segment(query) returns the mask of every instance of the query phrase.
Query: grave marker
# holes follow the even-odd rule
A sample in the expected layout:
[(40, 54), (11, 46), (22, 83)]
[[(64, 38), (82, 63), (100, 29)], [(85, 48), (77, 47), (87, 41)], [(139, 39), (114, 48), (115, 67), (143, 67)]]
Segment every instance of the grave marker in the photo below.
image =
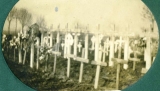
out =
[(109, 49), (110, 45), (110, 41), (108, 37), (104, 43), (104, 51), (106, 48), (106, 55), (108, 56)]
[(56, 45), (56, 50), (59, 51), (60, 41), (60, 37), (59, 30), (56, 37), (56, 41), (57, 47)]
[(94, 50), (95, 44), (95, 37), (94, 35), (91, 39), (92, 45), (91, 50)]
[(68, 34), (65, 35), (64, 46), (64, 58), (66, 58), (67, 50), (68, 45), (67, 44), (67, 36)]
[(118, 58), (112, 58), (112, 61), (117, 64), (117, 68), (116, 81), (116, 88), (118, 91), (119, 87), (119, 80), (120, 68), (120, 64), (124, 64), (128, 62), (125, 60), (121, 59), (121, 48), (122, 44), (124, 41), (123, 42), (121, 35), (119, 40), (116, 41), (119, 43), (118, 52)]
[(133, 70), (135, 70), (136, 62), (141, 60), (137, 58), (137, 52), (138, 54), (137, 46), (138, 48), (137, 44), (138, 46), (138, 40), (136, 40), (135, 39), (134, 44), (135, 49), (133, 50), (134, 56), (134, 58), (129, 58), (130, 61), (133, 61)]
[(67, 77), (71, 76), (70, 75), (70, 57), (72, 57), (71, 54), (71, 47), (73, 44), (73, 38), (71, 34), (69, 33), (67, 33), (65, 37), (65, 51), (64, 49), (65, 53), (64, 51), (64, 57), (68, 59), (67, 64)]
[(151, 39), (148, 35), (147, 40), (147, 44), (146, 51), (146, 55), (144, 56), (148, 57), (146, 59), (146, 69), (149, 69), (151, 66)]
[(133, 61), (133, 70), (135, 70), (136, 64), (136, 62), (139, 62), (141, 60), (136, 57), (133, 58), (129, 58), (130, 61)]
[(152, 63), (151, 60), (151, 40), (150, 35), (147, 35), (146, 39), (147, 45), (146, 43), (146, 48), (144, 52), (144, 60), (146, 61), (146, 65), (144, 69), (143, 67), (141, 72), (143, 73), (146, 73), (149, 69), (150, 68)]
[(115, 37), (113, 36), (111, 36), (110, 47), (110, 49), (109, 54), (110, 52), (109, 57), (109, 66), (113, 66), (113, 63), (112, 58), (114, 58), (114, 43)]
[(79, 82), (80, 84), (82, 82), (83, 70), (84, 63), (88, 63), (89, 62), (88, 55), (88, 34), (86, 34), (85, 39), (85, 48), (82, 48), (82, 52), (81, 57), (77, 57), (79, 56), (75, 57), (76, 62), (77, 61), (80, 61), (81, 62), (80, 69)]
[(87, 35), (85, 37), (85, 59), (88, 59), (88, 32)]
[(53, 33), (51, 32), (49, 32), (50, 37), (49, 40), (50, 40), (49, 47), (52, 47), (53, 45)]
[(53, 74), (55, 74), (56, 70), (56, 66), (57, 56), (60, 56), (61, 55), (61, 51), (60, 53), (59, 50), (60, 45), (59, 47), (60, 41), (60, 35), (58, 31), (57, 35), (57, 39), (56, 37), (57, 41), (55, 45), (54, 44), (55, 48), (54, 51), (52, 48), (52, 54), (54, 54), (54, 63), (53, 70)]
[(19, 63), (22, 63), (22, 50), (21, 52), (22, 48), (21, 40), (20, 36), (21, 38), (21, 33), (18, 33), (18, 38), (15, 40), (17, 41), (19, 45), (18, 52)]
[[(99, 53), (98, 55), (99, 49), (99, 38), (98, 34), (97, 34), (95, 42), (96, 42), (95, 45), (95, 59), (94, 57), (95, 62), (96, 62), (100, 61), (98, 58)], [(98, 85), (99, 78), (100, 72), (100, 65), (97, 65), (96, 72), (95, 81), (94, 88), (97, 89)], [(93, 63), (92, 62), (92, 64), (93, 64)]]
[(62, 49), (63, 51), (64, 49), (64, 43), (63, 41), (61, 45)]
[(114, 44), (115, 44), (115, 54), (117, 51), (118, 43), (117, 39)]
[(105, 62), (105, 56), (107, 55), (108, 57), (108, 55), (110, 44), (109, 38), (108, 37), (104, 43), (104, 45), (102, 49), (101, 50), (103, 53), (102, 58), (103, 56), (102, 62)]
[(77, 54), (77, 49), (78, 39), (78, 35), (81, 35), (76, 33), (72, 35), (74, 35), (74, 55), (76, 58)]
[[(34, 42), (33, 38), (31, 44), (31, 48), (30, 61), (30, 67), (33, 68), (34, 58)], [(32, 39), (34, 36), (33, 31), (34, 31), (32, 27), (31, 31), (31, 35)]]
[(81, 48), (82, 46), (80, 41), (77, 46), (78, 46), (79, 52), (81, 52)]
[(44, 32), (41, 32), (41, 46), (44, 46)]
[(37, 70), (39, 67), (39, 54), (40, 44), (40, 40), (37, 36), (37, 61), (36, 66)]
[(104, 62), (101, 62), (101, 59), (102, 55), (101, 57), (102, 51), (98, 49), (102, 49), (100, 47), (101, 45), (100, 44), (103, 37), (102, 35), (96, 34), (95, 41), (95, 52), (94, 61), (91, 62), (91, 64), (97, 65), (96, 71), (95, 80), (94, 88), (97, 89), (98, 88), (98, 84), (100, 72), (100, 66), (106, 66), (108, 65)]
[[(129, 48), (129, 40), (128, 36), (125, 36), (125, 40), (124, 49), (124, 60), (128, 60)], [(128, 67), (128, 64), (124, 64), (123, 67), (125, 69), (129, 68)]]

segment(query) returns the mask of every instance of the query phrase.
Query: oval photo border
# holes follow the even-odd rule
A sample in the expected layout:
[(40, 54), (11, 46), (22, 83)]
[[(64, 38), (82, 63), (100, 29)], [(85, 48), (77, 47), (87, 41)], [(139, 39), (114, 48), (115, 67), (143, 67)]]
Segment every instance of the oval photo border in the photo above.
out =
[[(159, 81), (160, 73), (159, 71), (160, 67), (160, 60), (159, 62), (160, 56), (160, 52), (159, 54), (160, 49), (158, 47), (158, 52), (154, 62), (148, 72), (134, 84), (130, 86), (123, 90), (124, 91), (160, 91), (160, 79)], [(36, 91), (32, 89), (31, 88), (24, 84), (16, 77), (14, 75), (11, 71), (6, 63), (1, 50), (0, 55), (0, 87), (0, 91), (32, 91)], [(3, 28), (4, 22), (8, 14), (11, 9), (18, 1), (19, 0), (1, 0), (0, 3), (1, 4), (0, 8), (1, 12), (4, 11), (2, 12), (4, 13), (0, 13), (0, 23), (1, 33)], [(160, 11), (158, 11), (158, 6), (160, 6), (160, 0), (151, 1), (149, 0), (143, 0), (142, 2), (149, 8), (154, 16), (158, 26), (158, 30), (160, 26), (160, 18), (158, 18), (160, 14)], [(1, 34), (0, 36), (1, 39)], [(0, 47), (2, 50), (1, 46)]]

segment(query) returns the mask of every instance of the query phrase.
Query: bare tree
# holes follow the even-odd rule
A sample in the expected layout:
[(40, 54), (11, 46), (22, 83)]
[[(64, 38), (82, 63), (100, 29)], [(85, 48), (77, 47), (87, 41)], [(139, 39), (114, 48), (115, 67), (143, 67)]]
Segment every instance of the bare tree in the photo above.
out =
[(45, 18), (41, 16), (37, 18), (37, 21), (36, 21), (39, 26), (39, 28), (46, 28), (46, 25)]
[(18, 11), (17, 7), (14, 15), (15, 20), (16, 19), (15, 32), (16, 35), (17, 27), (17, 22), (19, 15), (18, 17), (19, 9)]
[(43, 46), (44, 42), (43, 44), (43, 39), (45, 31), (49, 30), (46, 28), (46, 22), (44, 17), (43, 16), (39, 16), (41, 17), (38, 17), (36, 21), (39, 27), (40, 33), (41, 31), (41, 36), (40, 40), (41, 42), (41, 46)]
[[(151, 23), (150, 28), (151, 26), (151, 31), (149, 32), (153, 32), (154, 30), (154, 21), (155, 21), (154, 17), (152, 13), (147, 6), (144, 6), (143, 8), (143, 12), (142, 13), (143, 19), (148, 19)], [(146, 29), (145, 32), (147, 32)]]
[(32, 20), (32, 15), (28, 12), (29, 11), (23, 8), (22, 7), (19, 11), (18, 16), (18, 18), (22, 26), (22, 33), (23, 31), (24, 26), (29, 25), (30, 24)]
[[(22, 56), (21, 52), (23, 47), (24, 51), (24, 53), (23, 64), (26, 57), (26, 51), (27, 51), (25, 47), (27, 45), (25, 45), (27, 42), (27, 37), (23, 38), (22, 37), (23, 34), (24, 36), (24, 28), (25, 26), (29, 26), (29, 24), (30, 24), (32, 20), (32, 15), (28, 12), (29, 11), (23, 8), (19, 9), (21, 10), (18, 10), (17, 14), (17, 18), (21, 24), (22, 28), (21, 32), (23, 33), (21, 34), (20, 32), (20, 37), (21, 37), (19, 50), (20, 56)], [(19, 62), (22, 62), (22, 58), (21, 61)]]
[(11, 11), (9, 13), (7, 18), (8, 24), (9, 22), (8, 29), (8, 34), (10, 34), (10, 28), (11, 22), (14, 18), (15, 12), (16, 12), (16, 8), (14, 6)]

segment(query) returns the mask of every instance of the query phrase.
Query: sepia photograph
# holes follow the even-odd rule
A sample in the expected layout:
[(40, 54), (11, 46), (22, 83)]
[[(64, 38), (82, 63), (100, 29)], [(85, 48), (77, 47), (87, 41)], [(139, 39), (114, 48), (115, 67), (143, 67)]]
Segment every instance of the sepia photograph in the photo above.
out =
[(4, 24), (2, 35), (2, 50), (5, 61), (12, 72), (21, 82), (37, 91), (120, 91), (134, 84), (145, 75), (152, 65), (157, 55), (159, 40), (157, 23), (152, 13), (146, 5), (140, 0), (69, 0), (19, 0), (9, 12)]

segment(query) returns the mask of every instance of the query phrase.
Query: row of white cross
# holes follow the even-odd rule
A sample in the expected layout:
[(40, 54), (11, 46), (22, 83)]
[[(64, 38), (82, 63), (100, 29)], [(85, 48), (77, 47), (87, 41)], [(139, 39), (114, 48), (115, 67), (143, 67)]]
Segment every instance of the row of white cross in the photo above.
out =
[[(128, 60), (129, 58), (129, 53), (130, 55), (129, 48), (129, 37), (126, 37), (125, 40), (123, 40), (121, 35), (119, 38), (119, 40), (113, 41), (115, 40), (115, 36), (111, 36), (110, 39), (108, 37), (104, 43), (104, 46), (100, 45), (103, 43), (101, 43), (104, 36), (101, 34), (95, 34), (91, 39), (92, 44), (91, 48), (88, 48), (89, 44), (89, 37), (88, 32), (85, 36), (85, 43), (84, 48), (83, 48), (78, 36), (80, 36), (80, 34), (78, 33), (72, 33), (74, 34), (69, 33), (65, 34), (65, 37), (64, 42), (61, 43), (60, 38), (60, 34), (58, 31), (56, 41), (57, 39), (56, 45), (58, 45), (57, 49), (52, 51), (52, 52), (55, 56), (54, 63), (54, 72), (55, 74), (56, 64), (56, 60), (57, 55), (61, 55), (60, 51), (59, 50), (60, 44), (61, 46), (63, 51), (64, 57), (68, 59), (67, 62), (67, 77), (71, 76), (70, 75), (70, 65), (71, 58), (72, 58), (77, 61), (81, 62), (80, 70), (79, 81), (80, 82), (82, 82), (83, 69), (84, 63), (88, 63), (89, 62), (88, 55), (88, 51), (90, 50), (94, 50), (94, 60), (90, 64), (97, 65), (94, 88), (97, 89), (98, 85), (99, 76), (100, 72), (100, 66), (107, 66), (107, 64), (105, 61), (106, 54), (108, 57), (109, 55), (109, 66), (113, 66), (113, 63), (112, 58), (114, 58), (114, 52), (117, 52), (118, 48), (122, 48), (122, 44), (124, 44), (124, 60)], [(49, 34), (51, 35), (46, 37), (50, 39), (50, 43), (47, 41), (42, 40), (45, 38), (41, 37), (43, 38), (41, 41), (41, 46), (43, 46), (43, 44), (48, 43), (49, 46), (52, 47), (52, 41), (53, 37), (52, 33)], [(82, 56), (80, 57), (77, 56), (77, 52), (81, 52), (82, 54)], [(128, 65), (126, 64), (124, 64), (124, 69), (127, 69), (128, 67)], [(151, 63), (147, 65), (150, 65), (151, 67)], [(73, 51), (73, 54), (70, 52)], [(73, 49), (71, 48), (73, 45)], [(45, 40), (47, 40), (46, 38)], [(82, 49), (82, 53), (81, 51)], [(146, 62), (148, 62), (147, 60)], [(46, 43), (43, 43), (44, 42)]]

